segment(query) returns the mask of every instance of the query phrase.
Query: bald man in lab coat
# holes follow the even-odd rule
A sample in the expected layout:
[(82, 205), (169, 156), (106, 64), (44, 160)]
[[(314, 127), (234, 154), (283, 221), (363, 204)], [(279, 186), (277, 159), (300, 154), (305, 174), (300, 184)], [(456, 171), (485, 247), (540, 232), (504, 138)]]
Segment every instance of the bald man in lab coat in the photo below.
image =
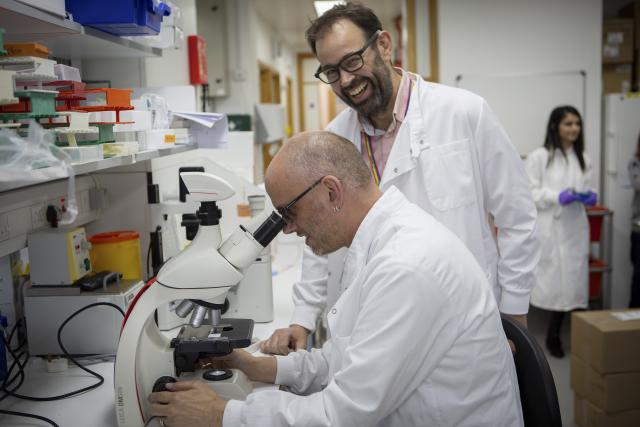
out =
[(238, 349), (226, 358), (226, 366), (243, 370), (251, 380), (287, 385), (293, 393), (281, 391), (259, 391), (249, 395), (246, 401), (223, 400), (202, 381), (185, 381), (166, 385), (171, 391), (151, 394), (153, 412), (167, 427), (262, 426), (458, 426), (523, 426), (516, 373), (490, 283), (471, 253), (455, 235), (393, 187), (382, 193), (374, 182), (355, 145), (331, 132), (302, 133), (289, 141), (273, 160), (266, 174), (266, 189), (286, 223), (284, 233), (298, 233), (317, 254), (325, 254), (346, 246), (347, 252), (341, 282), (342, 294), (327, 314), (331, 339), (319, 350), (293, 352), (286, 356), (255, 357)]

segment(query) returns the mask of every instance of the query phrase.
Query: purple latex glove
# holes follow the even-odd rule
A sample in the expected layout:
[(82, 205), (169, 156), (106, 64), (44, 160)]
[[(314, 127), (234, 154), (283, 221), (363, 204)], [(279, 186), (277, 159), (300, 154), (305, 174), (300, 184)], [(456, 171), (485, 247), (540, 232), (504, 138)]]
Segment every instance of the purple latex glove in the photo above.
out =
[(559, 195), (559, 203), (562, 205), (566, 205), (576, 201), (579, 200), (578, 197), (573, 190), (569, 189), (564, 189)]
[(583, 198), (581, 198), (582, 203), (586, 206), (594, 206), (597, 202), (598, 197), (596, 193), (592, 191), (588, 191), (587, 193), (587, 197)]

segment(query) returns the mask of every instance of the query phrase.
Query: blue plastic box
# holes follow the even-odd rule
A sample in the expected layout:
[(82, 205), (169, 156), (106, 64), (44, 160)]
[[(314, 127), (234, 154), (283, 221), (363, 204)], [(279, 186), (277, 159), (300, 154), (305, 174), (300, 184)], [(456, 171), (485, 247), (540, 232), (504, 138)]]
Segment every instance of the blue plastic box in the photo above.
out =
[(163, 17), (170, 15), (171, 9), (169, 5), (159, 0), (66, 0), (66, 10), (72, 14), (74, 21), (118, 36), (155, 35), (159, 33)]

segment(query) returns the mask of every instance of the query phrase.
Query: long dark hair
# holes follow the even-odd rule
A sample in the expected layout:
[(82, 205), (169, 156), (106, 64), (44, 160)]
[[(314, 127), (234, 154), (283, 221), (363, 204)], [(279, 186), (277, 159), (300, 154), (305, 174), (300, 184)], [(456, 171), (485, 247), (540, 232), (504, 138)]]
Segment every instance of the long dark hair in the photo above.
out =
[(582, 171), (585, 171), (585, 163), (583, 154), (584, 148), (584, 142), (583, 131), (584, 127), (582, 117), (576, 108), (567, 105), (565, 106), (556, 107), (551, 113), (549, 118), (544, 146), (550, 153), (549, 159), (547, 164), (547, 168), (554, 159), (556, 149), (559, 149), (565, 159), (567, 159), (559, 133), (559, 126), (561, 122), (568, 114), (572, 114), (578, 117), (580, 124), (580, 132), (577, 139), (573, 144), (573, 149), (578, 159)]

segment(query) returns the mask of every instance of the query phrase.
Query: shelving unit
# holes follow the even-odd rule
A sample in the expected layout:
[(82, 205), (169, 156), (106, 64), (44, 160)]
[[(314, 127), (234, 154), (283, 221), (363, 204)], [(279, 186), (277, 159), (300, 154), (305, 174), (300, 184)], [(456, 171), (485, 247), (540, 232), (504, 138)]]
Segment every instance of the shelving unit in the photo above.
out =
[[(187, 145), (185, 146), (176, 146), (145, 151), (133, 154), (75, 164), (72, 166), (75, 175), (82, 175), (92, 173), (122, 166), (126, 166), (145, 161), (150, 159), (167, 156), (191, 150), (198, 147), (195, 145)], [(67, 177), (66, 173), (58, 172), (51, 173), (47, 178), (30, 180), (28, 171), (19, 177), (19, 181), (8, 183), (0, 183), (0, 192), (12, 190), (42, 183), (58, 179), (63, 179)]]
[(162, 50), (158, 48), (153, 48), (134, 41), (115, 36), (89, 27), (85, 27), (73, 21), (50, 14), (13, 0), (0, 0), (0, 27), (6, 28), (5, 41), (10, 42), (20, 42), (35, 41), (48, 47), (54, 56), (69, 59), (91, 59), (157, 57), (162, 56)]
[[(150, 47), (132, 40), (112, 35), (90, 27), (86, 27), (70, 19), (49, 13), (14, 0), (0, 0), (0, 27), (5, 29), (4, 38), (5, 42), (37, 42), (48, 47), (54, 57), (72, 60), (158, 57), (162, 56), (162, 49)], [(77, 176), (133, 164), (155, 158), (167, 156), (196, 148), (195, 144), (190, 146), (177, 146), (150, 150), (133, 154), (74, 164), (72, 169)], [(0, 193), (42, 183), (66, 178), (66, 171), (60, 168), (51, 168), (23, 174), (10, 183), (0, 183)]]
[(597, 245), (595, 258), (590, 257), (589, 268), (589, 284), (590, 304), (596, 308), (603, 309), (611, 308), (611, 275), (612, 267), (611, 253), (612, 221), (613, 211), (603, 206), (596, 206), (587, 210), (587, 215), (589, 220), (591, 233), (590, 241), (592, 245)]

